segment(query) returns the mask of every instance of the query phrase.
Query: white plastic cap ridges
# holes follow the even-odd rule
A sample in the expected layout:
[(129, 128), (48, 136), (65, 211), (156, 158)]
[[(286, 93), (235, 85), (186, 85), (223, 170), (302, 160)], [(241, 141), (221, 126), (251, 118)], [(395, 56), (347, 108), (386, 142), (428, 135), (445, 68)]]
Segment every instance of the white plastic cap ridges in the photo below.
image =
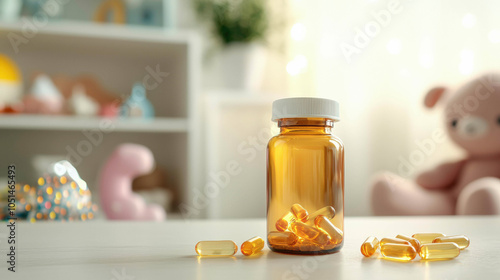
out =
[(291, 98), (278, 99), (272, 103), (272, 121), (276, 121), (283, 118), (327, 118), (336, 121), (340, 121), (339, 107), (339, 103), (334, 100), (322, 98), (306, 97), (295, 97)]

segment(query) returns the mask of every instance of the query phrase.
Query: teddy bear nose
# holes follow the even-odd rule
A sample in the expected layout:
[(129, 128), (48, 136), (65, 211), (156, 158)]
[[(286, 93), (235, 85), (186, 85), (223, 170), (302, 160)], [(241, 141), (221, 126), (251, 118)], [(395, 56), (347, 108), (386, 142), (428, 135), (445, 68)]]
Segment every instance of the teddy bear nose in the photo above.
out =
[(488, 129), (488, 123), (482, 118), (474, 116), (467, 116), (460, 120), (458, 123), (457, 131), (459, 135), (465, 138), (471, 139), (480, 137), (487, 133)]

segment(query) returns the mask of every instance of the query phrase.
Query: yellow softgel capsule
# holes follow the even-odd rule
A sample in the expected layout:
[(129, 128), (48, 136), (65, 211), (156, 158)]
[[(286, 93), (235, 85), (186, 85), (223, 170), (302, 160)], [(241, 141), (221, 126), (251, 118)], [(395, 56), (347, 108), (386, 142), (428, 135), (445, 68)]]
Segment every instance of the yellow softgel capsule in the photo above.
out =
[(432, 243), (434, 239), (445, 236), (444, 234), (440, 233), (417, 233), (411, 236), (416, 239), (420, 242), (421, 245), (425, 244)]
[(419, 254), (421, 258), (425, 260), (442, 259), (451, 259), (457, 257), (460, 253), (460, 249), (458, 245), (454, 243), (448, 242), (450, 243), (434, 243), (426, 244), (422, 245)]
[(325, 233), (314, 227), (313, 227), (301, 222), (294, 222), (293, 224), (292, 222), (290, 229), (298, 236), (302, 238), (307, 239), (317, 244), (321, 245), (325, 245), (330, 242), (330, 237)]
[(291, 211), (296, 218), (301, 221), (304, 222), (308, 220), (309, 215), (307, 210), (299, 204), (293, 204), (291, 208)]
[(244, 242), (241, 246), (241, 253), (246, 256), (250, 256), (255, 254), (259, 252), (263, 249), (264, 245), (264, 241), (261, 237), (257, 236), (254, 237)]
[(196, 253), (201, 256), (231, 256), (235, 254), (238, 250), (237, 246), (233, 241), (229, 240), (223, 240), (219, 241), (201, 241), (196, 244), (195, 249)]
[(439, 237), (433, 240), (433, 243), (442, 243), (451, 242), (456, 243), (461, 250), (462, 250), (468, 247), (470, 243), (470, 241), (468, 237), (462, 235), (460, 236), (449, 236)]
[(379, 246), (379, 241), (376, 237), (370, 236), (364, 241), (361, 247), (361, 252), (364, 256), (369, 257), (371, 257), (375, 253)]
[(420, 242), (416, 239), (405, 235), (397, 235), (396, 237), (397, 239), (401, 239), (409, 242), (414, 248), (417, 252), (417, 254), (420, 250), (420, 246), (421, 246)]
[(380, 251), (384, 258), (392, 260), (401, 261), (410, 261), (414, 259), (416, 257), (417, 253), (415, 249), (410, 245), (402, 244), (398, 244), (388, 243), (380, 246)]
[(316, 211), (309, 215), (309, 219), (307, 223), (309, 225), (313, 225), (315, 221), (316, 217), (320, 216), (320, 215), (324, 216), (328, 219), (332, 219), (334, 218), (336, 213), (334, 208), (331, 206), (326, 206)]
[(330, 242), (333, 244), (338, 244), (342, 242), (343, 236), (343, 232), (332, 224), (330, 220), (324, 216), (320, 215), (315, 218), (315, 224), (317, 228), (322, 230), (326, 232), (331, 240)]
[(296, 246), (298, 246), (299, 250), (302, 251), (318, 251), (323, 249), (323, 247), (309, 240), (305, 239), (301, 239), (297, 242)]
[(398, 244), (411, 245), (408, 241), (402, 239), (396, 238), (384, 238), (380, 240), (380, 246), (384, 245), (388, 243), (394, 244)]
[(269, 244), (274, 245), (280, 246), (285, 245), (292, 245), (296, 244), (298, 239), (297, 235), (292, 232), (285, 232), (273, 231), (268, 234), (268, 240)]
[(279, 231), (285, 231), (289, 228), (290, 224), (296, 221), (296, 217), (295, 216), (292, 212), (289, 212), (286, 214), (276, 222), (276, 229)]

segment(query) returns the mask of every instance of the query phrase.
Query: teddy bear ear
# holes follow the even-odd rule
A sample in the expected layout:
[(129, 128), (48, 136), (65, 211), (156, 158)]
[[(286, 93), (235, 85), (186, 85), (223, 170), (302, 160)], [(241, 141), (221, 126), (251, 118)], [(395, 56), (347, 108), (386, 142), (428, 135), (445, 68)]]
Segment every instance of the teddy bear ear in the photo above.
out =
[(435, 87), (427, 92), (427, 93), (424, 100), (424, 105), (428, 108), (433, 108), (442, 97), (445, 92), (447, 89), (444, 87)]

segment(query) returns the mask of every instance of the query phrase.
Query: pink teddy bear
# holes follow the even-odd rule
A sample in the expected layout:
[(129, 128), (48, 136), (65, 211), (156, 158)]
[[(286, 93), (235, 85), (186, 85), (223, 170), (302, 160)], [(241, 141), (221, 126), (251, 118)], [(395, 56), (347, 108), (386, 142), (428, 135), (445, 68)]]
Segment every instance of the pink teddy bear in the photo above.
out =
[(414, 182), (407, 180), (388, 172), (379, 175), (374, 178), (371, 191), (372, 207), (375, 215), (500, 215), (500, 75), (491, 74), (473, 80), (458, 89), (454, 94), (450, 95), (447, 89), (441, 87), (430, 90), (425, 98), (425, 106), (432, 109), (439, 101), (445, 104), (446, 129), (451, 139), (466, 151), (467, 156), (459, 161), (444, 163), (433, 169), (419, 175)]

